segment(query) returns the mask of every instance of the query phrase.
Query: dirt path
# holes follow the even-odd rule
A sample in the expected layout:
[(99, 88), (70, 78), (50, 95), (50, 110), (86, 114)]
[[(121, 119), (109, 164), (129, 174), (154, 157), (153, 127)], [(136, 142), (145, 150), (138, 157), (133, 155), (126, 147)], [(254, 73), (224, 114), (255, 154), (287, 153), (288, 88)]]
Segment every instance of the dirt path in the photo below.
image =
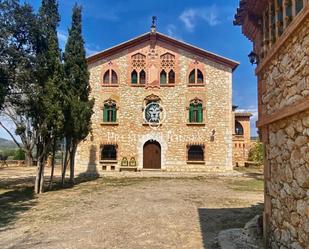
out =
[[(261, 212), (263, 197), (261, 180), (247, 177), (239, 178), (224, 178), (212, 179), (199, 177), (190, 179), (148, 178), (103, 178), (79, 184), (73, 188), (45, 193), (36, 198), (23, 187), (0, 194), (0, 248), (109, 248), (178, 248), (217, 248), (215, 239), (219, 231), (223, 229), (241, 227), (251, 218)], [(4, 181), (3, 175), (0, 171), (0, 180)], [(10, 217), (6, 219), (2, 217)]]

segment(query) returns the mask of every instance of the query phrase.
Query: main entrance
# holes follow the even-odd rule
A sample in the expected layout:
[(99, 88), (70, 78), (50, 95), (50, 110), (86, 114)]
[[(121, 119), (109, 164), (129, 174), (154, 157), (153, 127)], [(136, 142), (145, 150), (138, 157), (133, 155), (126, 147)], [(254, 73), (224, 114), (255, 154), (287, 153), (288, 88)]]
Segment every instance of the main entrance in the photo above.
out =
[(145, 143), (143, 149), (143, 168), (148, 169), (161, 169), (161, 147), (159, 143), (155, 141), (149, 141)]

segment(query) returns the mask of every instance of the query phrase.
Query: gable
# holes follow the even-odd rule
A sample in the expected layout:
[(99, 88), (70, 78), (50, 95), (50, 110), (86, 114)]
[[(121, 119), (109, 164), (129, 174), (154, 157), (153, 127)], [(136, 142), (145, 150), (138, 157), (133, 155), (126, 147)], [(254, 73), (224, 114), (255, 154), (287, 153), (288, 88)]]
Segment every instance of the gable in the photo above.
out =
[(226, 58), (207, 51), (191, 45), (177, 40), (157, 32), (149, 32), (145, 34), (123, 43), (88, 57), (87, 60), (88, 64), (91, 64), (107, 57), (111, 56), (124, 50), (132, 48), (137, 46), (146, 42), (150, 42), (151, 44), (155, 44), (158, 42), (165, 44), (169, 46), (187, 51), (198, 56), (230, 68), (234, 70), (238, 67), (239, 63), (235, 61)]

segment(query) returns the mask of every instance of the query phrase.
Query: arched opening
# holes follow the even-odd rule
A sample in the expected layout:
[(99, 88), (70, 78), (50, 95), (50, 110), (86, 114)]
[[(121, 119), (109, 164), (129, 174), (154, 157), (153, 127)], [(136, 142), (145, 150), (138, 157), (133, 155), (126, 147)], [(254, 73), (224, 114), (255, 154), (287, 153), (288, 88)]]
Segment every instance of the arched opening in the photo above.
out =
[(235, 121), (235, 134), (238, 135), (244, 135), (244, 131), (243, 127), (239, 121)]
[(143, 151), (143, 168), (148, 169), (161, 169), (161, 146), (158, 142), (153, 140), (149, 140), (144, 144)]
[(133, 84), (137, 84), (138, 80), (138, 75), (136, 71), (137, 70), (133, 70), (131, 74), (131, 83)]
[(165, 71), (166, 70), (162, 70), (160, 74), (160, 84), (166, 84), (167, 82), (167, 75)]
[(118, 84), (118, 77), (115, 71), (113, 69), (112, 71), (112, 84)]
[(190, 84), (194, 84), (195, 82), (195, 70), (196, 69), (192, 70), (189, 76), (189, 82)]
[(103, 78), (103, 83), (105, 84), (109, 84), (110, 82), (110, 70), (107, 70), (104, 75)]
[(143, 69), (140, 73), (140, 84), (145, 84), (146, 82), (146, 74), (144, 70)]
[(204, 83), (204, 77), (202, 72), (198, 69), (197, 72), (197, 83), (201, 83), (200, 84)]
[(202, 146), (200, 145), (191, 145), (193, 146), (189, 146), (188, 151), (188, 161), (204, 161), (204, 150)]
[(101, 152), (101, 160), (117, 160), (117, 152), (116, 145), (104, 145)]
[(174, 84), (175, 82), (175, 72), (172, 70), (169, 72), (168, 79), (169, 84)]

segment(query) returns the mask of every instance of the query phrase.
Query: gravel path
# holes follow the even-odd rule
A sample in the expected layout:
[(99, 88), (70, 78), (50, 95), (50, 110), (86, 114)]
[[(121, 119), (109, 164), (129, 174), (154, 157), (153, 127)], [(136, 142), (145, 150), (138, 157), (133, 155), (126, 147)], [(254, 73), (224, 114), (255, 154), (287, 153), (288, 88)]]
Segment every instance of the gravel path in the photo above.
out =
[[(14, 205), (18, 205), (24, 207), (13, 214), (8, 223), (0, 227), (0, 248), (70, 248), (74, 249), (103, 248), (132, 248), (136, 249), (143, 248), (217, 248), (216, 237), (219, 231), (224, 229), (241, 227), (262, 210), (263, 195), (262, 191), (242, 190), (233, 188), (238, 184), (248, 181), (261, 181), (257, 179), (243, 177), (207, 178), (123, 178), (119, 179), (108, 177), (79, 184), (73, 188), (45, 193), (36, 198), (32, 196), (18, 202), (14, 201)], [(13, 201), (2, 204), (0, 194), (0, 211), (6, 212), (9, 204)]]

